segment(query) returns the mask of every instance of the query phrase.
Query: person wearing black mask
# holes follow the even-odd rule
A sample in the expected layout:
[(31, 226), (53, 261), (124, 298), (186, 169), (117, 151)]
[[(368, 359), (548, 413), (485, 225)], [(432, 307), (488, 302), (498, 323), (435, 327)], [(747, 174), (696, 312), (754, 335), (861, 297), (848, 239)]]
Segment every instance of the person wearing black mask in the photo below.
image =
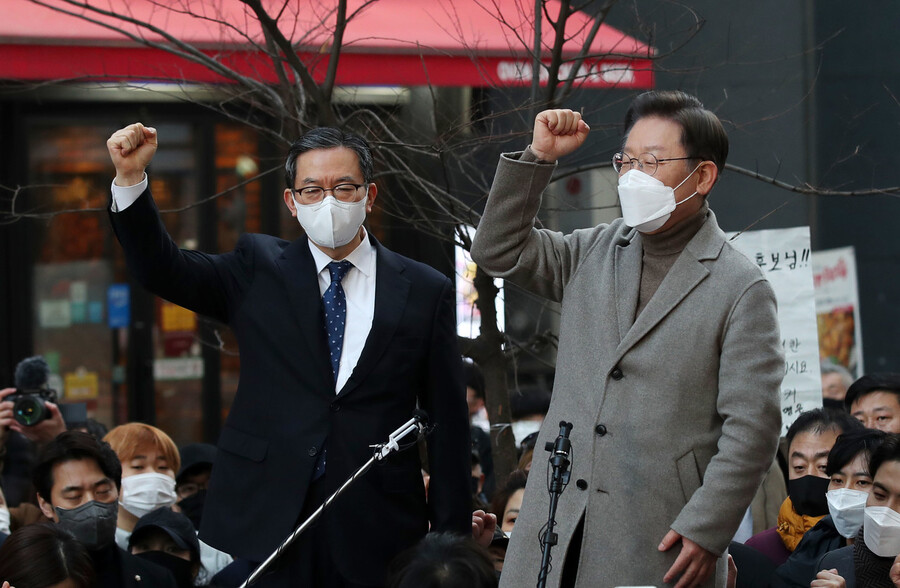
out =
[(44, 516), (70, 533), (89, 551), (96, 574), (96, 586), (102, 588), (136, 587), (176, 588), (175, 580), (168, 571), (150, 562), (139, 559), (118, 548), (115, 543), (115, 537), (122, 468), (115, 453), (108, 444), (80, 431), (67, 431), (59, 435), (45, 446), (33, 471), (33, 480), (37, 493), (38, 504)]
[(828, 455), (838, 436), (845, 432), (862, 428), (860, 423), (847, 413), (825, 409), (815, 409), (801, 414), (788, 430), (786, 437), (788, 452), (788, 497), (781, 506), (776, 527), (757, 533), (745, 543), (768, 556), (776, 566), (783, 564), (795, 549), (806, 532), (813, 527), (829, 512), (826, 496), (830, 480), (826, 472)]
[(183, 514), (177, 513), (166, 507), (161, 507), (145, 515), (139, 519), (129, 539), (129, 553), (168, 569), (175, 578), (179, 588), (191, 588), (202, 566), (200, 559), (200, 546), (192, 522)]

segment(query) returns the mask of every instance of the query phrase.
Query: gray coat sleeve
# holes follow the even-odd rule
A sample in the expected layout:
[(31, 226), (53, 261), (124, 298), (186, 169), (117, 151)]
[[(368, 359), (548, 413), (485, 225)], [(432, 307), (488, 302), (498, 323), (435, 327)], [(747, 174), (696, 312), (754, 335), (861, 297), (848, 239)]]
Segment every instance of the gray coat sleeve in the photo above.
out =
[(522, 153), (508, 153), (501, 156), (489, 196), (471, 248), (472, 259), (491, 276), (508, 279), (520, 286), (553, 301), (561, 301), (564, 286), (577, 268), (577, 262), (593, 241), (593, 235), (604, 226), (578, 231), (568, 235), (534, 226), (541, 203), (541, 196), (555, 169), (555, 164), (538, 163), (521, 159)]
[(694, 493), (672, 525), (672, 529), (713, 553), (720, 554), (725, 550), (771, 464), (776, 451), (781, 427), (780, 388), (784, 371), (784, 363), (777, 320), (775, 295), (769, 283), (761, 277), (745, 290), (734, 305), (722, 338), (718, 380), (717, 411), (724, 419), (716, 453), (704, 473), (702, 486)]

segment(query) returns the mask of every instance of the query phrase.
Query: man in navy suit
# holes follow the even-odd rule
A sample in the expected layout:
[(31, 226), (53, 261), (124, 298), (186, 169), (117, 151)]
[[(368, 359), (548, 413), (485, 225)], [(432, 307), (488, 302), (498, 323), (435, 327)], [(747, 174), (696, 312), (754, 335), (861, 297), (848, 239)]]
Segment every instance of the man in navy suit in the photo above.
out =
[(390, 559), (431, 530), (470, 533), (469, 474), (469, 436), (462, 369), (456, 341), (452, 282), (436, 270), (387, 250), (361, 226), (377, 195), (370, 149), (360, 136), (329, 128), (314, 129), (293, 144), (287, 158), (284, 202), (308, 235), (292, 242), (266, 235), (244, 234), (232, 252), (215, 255), (178, 249), (167, 233), (148, 189), (145, 171), (157, 148), (157, 131), (136, 123), (114, 133), (106, 143), (116, 169), (110, 217), (132, 273), (150, 292), (229, 325), (237, 335), (241, 356), (241, 375), (237, 394), (221, 434), (202, 521), (201, 538), (218, 549), (253, 562), (262, 562), (296, 526), (373, 454), (370, 445), (385, 441), (388, 434), (410, 418), (417, 404), (429, 414), (434, 429), (427, 439), (431, 478), (427, 502), (416, 450), (397, 452), (358, 481), (326, 513), (320, 524), (304, 535), (261, 582), (274, 586), (382, 586)]

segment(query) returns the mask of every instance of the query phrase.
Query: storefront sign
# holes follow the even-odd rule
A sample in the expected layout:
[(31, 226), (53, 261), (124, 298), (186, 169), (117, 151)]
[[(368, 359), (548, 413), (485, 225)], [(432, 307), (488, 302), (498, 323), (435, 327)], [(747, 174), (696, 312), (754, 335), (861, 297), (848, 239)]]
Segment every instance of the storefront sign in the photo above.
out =
[(201, 379), (204, 373), (204, 366), (202, 358), (196, 357), (188, 357), (186, 358), (167, 358), (154, 360), (154, 379), (158, 381), (184, 380)]
[(98, 398), (99, 393), (98, 376), (97, 372), (90, 372), (82, 370), (65, 374), (64, 378), (65, 392), (65, 398), (68, 400), (85, 400)]
[(110, 328), (127, 328), (130, 324), (130, 292), (128, 284), (113, 284), (108, 287), (107, 294), (108, 324)]
[[(770, 283), (775, 293), (778, 306), (778, 319), (785, 362), (781, 394), (783, 435), (801, 412), (822, 406), (821, 378), (820, 374), (815, 300), (812, 271), (809, 227), (743, 232), (730, 243), (756, 264)], [(754, 374), (747, 374), (748, 379)]]

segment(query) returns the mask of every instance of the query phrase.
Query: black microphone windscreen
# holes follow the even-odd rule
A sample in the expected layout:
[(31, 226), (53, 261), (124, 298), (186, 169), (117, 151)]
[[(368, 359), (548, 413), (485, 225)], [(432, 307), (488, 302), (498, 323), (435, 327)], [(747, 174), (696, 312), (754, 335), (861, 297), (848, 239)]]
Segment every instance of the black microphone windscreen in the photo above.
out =
[(423, 423), (428, 423), (429, 419), (427, 412), (421, 409), (416, 408), (413, 413), (413, 417)]
[(15, 387), (21, 389), (37, 389), (45, 387), (47, 385), (50, 373), (49, 366), (46, 361), (42, 356), (35, 356), (24, 359), (17, 364), (14, 377)]

